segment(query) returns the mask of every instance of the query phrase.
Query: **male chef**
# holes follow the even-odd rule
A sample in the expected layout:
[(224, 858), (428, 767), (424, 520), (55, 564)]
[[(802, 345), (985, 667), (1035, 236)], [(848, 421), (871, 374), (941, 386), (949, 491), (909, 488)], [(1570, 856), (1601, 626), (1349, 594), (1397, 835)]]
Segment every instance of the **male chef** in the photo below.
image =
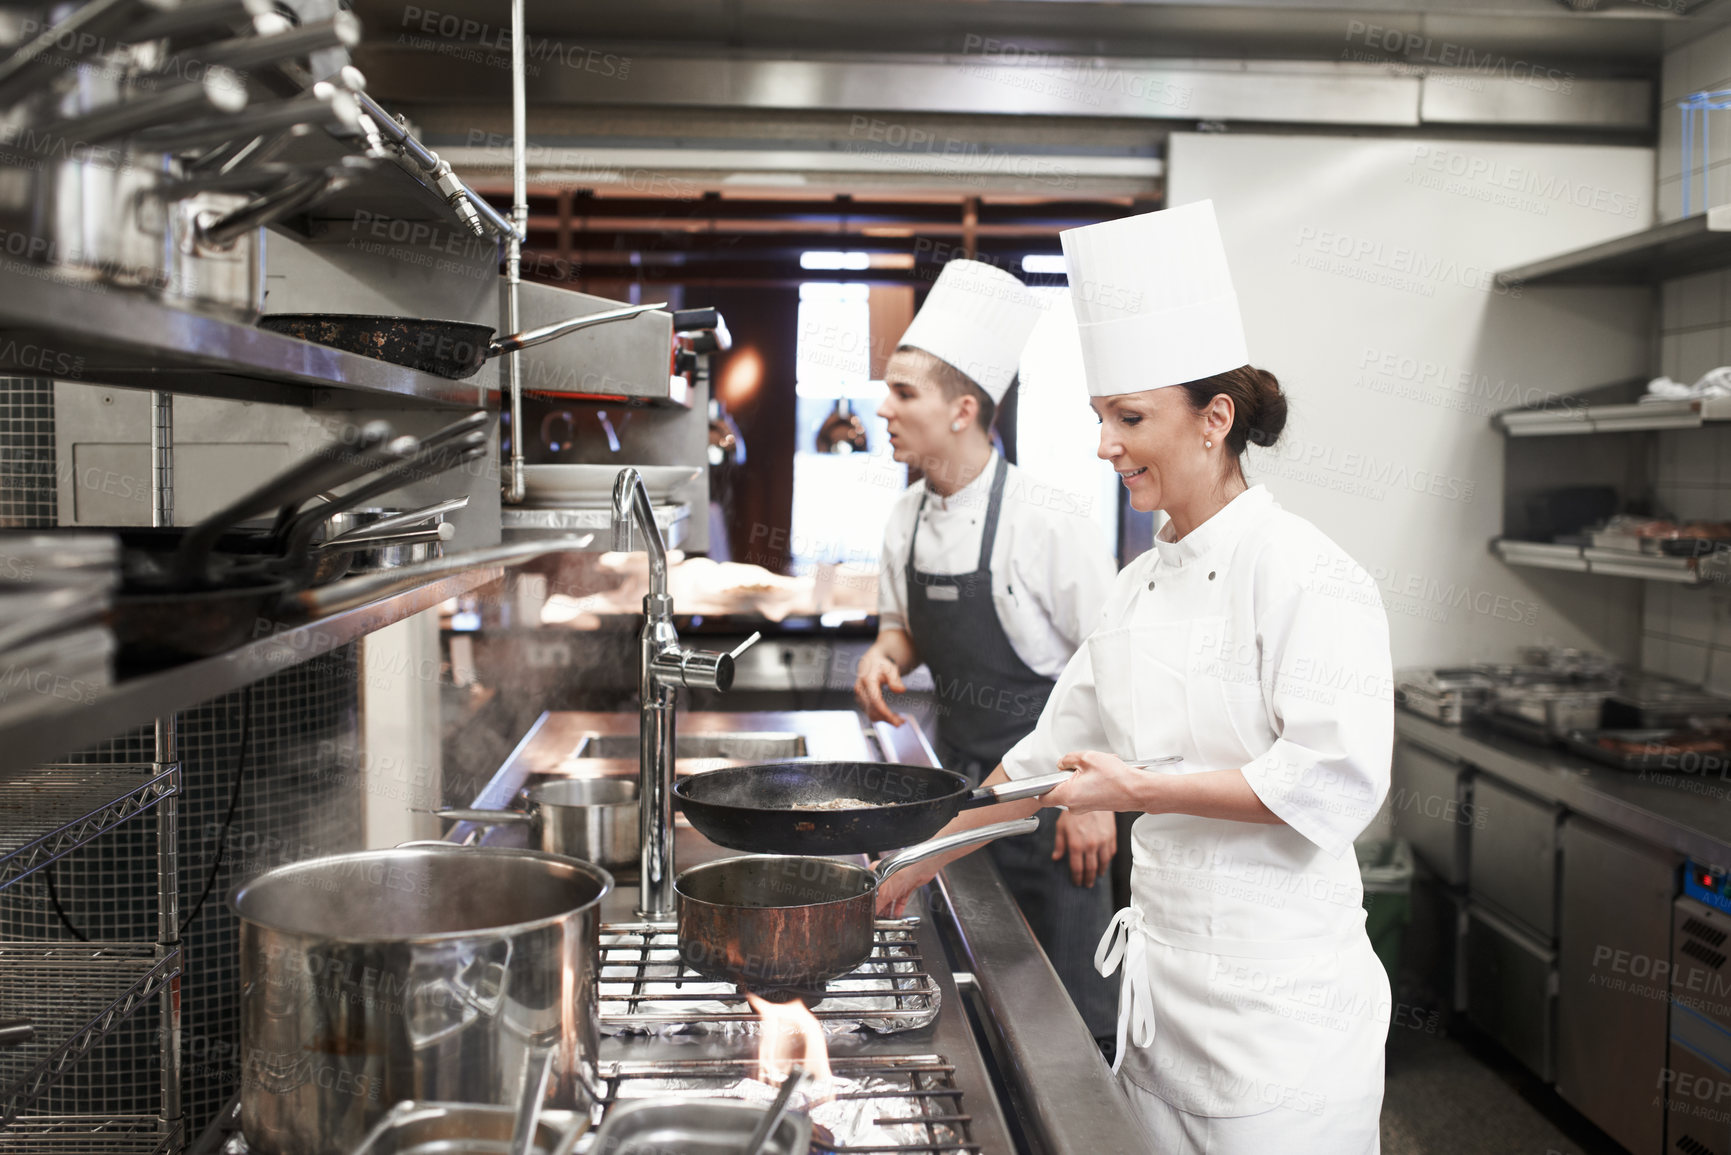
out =
[[(1052, 487), (1033, 485), (994, 448), (993, 422), (1042, 307), (1013, 274), (982, 262), (955, 259), (946, 265), (886, 366), (887, 395), (877, 413), (886, 421), (894, 458), (924, 474), (897, 500), (886, 526), (879, 581), (879, 633), (857, 668), (855, 695), (872, 720), (904, 721), (884, 700), (884, 687), (905, 693), (902, 676), (924, 663), (935, 681), (937, 749), (944, 766), (978, 782), (1034, 727), (1062, 669), (1096, 624), (1116, 570), (1094, 523), (1079, 503), (1055, 500)], [(996, 841), (989, 851), (1091, 1032), (1109, 1048), (1114, 1032), (1116, 995), (1093, 967), (1092, 950), (1112, 917), (1109, 865), (1117, 847), (1112, 814), (1079, 815), (1046, 809), (1036, 834)]]

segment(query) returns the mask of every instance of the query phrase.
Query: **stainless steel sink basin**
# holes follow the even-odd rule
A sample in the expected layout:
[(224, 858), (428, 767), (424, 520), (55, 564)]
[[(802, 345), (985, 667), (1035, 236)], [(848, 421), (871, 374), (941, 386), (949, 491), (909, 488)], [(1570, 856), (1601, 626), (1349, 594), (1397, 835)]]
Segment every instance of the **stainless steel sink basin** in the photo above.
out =
[[(760, 732), (738, 733), (680, 733), (675, 735), (675, 759), (723, 759), (751, 763), (774, 761), (807, 756), (806, 736), (796, 733)], [(583, 737), (572, 754), (572, 758), (619, 759), (637, 759), (639, 752), (639, 740), (636, 734), (590, 734)]]

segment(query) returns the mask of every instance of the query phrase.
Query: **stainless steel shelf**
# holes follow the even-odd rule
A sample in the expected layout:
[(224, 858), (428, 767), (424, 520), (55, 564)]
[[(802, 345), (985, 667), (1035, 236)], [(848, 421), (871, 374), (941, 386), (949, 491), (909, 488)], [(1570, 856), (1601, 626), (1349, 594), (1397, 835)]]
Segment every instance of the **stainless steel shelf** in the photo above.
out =
[(178, 1126), (164, 1134), (161, 1120), (155, 1116), (90, 1116), (28, 1115), (14, 1121), (11, 1127), (0, 1133), (0, 1149), (12, 1143), (16, 1148), (44, 1155), (163, 1155), (181, 1148), (181, 1131)]
[(475, 407), (486, 372), (472, 380), (454, 381), (276, 334), (250, 325), (170, 307), (146, 293), (82, 281), (64, 270), (0, 259), (0, 374), (41, 375), (131, 387), (304, 406), (346, 406), (415, 403)]
[(1698, 215), (1499, 272), (1498, 280), (1506, 284), (1545, 285), (1574, 284), (1647, 284), (1731, 265), (1731, 204)]
[[(607, 508), (546, 508), (506, 505), (501, 508), (502, 537), (507, 541), (535, 540), (588, 532), (596, 534), (588, 549), (597, 552), (611, 550), (611, 511)], [(654, 517), (668, 549), (679, 548), (686, 539), (692, 510), (688, 504), (654, 506)]]
[(95, 701), (9, 727), (0, 727), (0, 770), (30, 766), (58, 759), (121, 731), (218, 696), (338, 648), (362, 636), (492, 581), (503, 573), (503, 565), (488, 565), (302, 624), (287, 625), (221, 655), (122, 680)]
[(1520, 410), (1497, 414), (1492, 423), (1511, 437), (1650, 431), (1700, 428), (1711, 422), (1731, 421), (1731, 398), (1715, 397), (1625, 404), (1597, 405), (1545, 410)]
[(1581, 547), (1500, 539), (1491, 542), (1492, 552), (1511, 565), (1587, 573), (1590, 569), (1582, 554)]
[(0, 1051), (0, 1128), (9, 1127), (34, 1100), (135, 1010), (151, 1002), (164, 986), (180, 974), (181, 958), (178, 949), (158, 958), (153, 943), (26, 942), (0, 944), (0, 1007), (28, 1009), (36, 1032), (31, 1041)]
[(0, 776), (0, 891), (151, 807), (179, 790), (178, 765), (159, 772), (155, 766), (147, 764), (49, 765)]
[(1695, 560), (1689, 558), (1649, 555), (1568, 545), (1496, 539), (1491, 542), (1492, 551), (1507, 564), (1532, 568), (1545, 568), (1694, 586), (1705, 582)]

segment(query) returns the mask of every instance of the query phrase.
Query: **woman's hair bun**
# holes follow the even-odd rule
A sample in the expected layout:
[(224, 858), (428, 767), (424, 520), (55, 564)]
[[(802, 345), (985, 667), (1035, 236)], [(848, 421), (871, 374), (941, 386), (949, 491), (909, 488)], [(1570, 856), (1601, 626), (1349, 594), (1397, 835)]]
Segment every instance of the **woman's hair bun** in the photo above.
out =
[(1287, 420), (1287, 400), (1274, 375), (1264, 370), (1246, 366), (1245, 372), (1253, 379), (1254, 409), (1245, 415), (1247, 440), (1251, 443), (1263, 447), (1273, 446), (1280, 437)]
[(1225, 440), (1227, 449), (1235, 455), (1242, 454), (1247, 444), (1270, 448), (1277, 442), (1287, 421), (1287, 400), (1275, 376), (1267, 371), (1247, 365), (1215, 376), (1183, 384), (1192, 406), (1199, 413), (1217, 396), (1224, 395), (1233, 402), (1234, 420)]

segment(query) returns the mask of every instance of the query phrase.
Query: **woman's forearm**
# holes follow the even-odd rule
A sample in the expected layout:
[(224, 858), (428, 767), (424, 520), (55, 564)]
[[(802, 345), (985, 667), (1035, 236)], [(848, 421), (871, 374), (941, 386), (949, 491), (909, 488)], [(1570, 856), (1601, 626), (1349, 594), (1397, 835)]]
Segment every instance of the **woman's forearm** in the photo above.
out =
[[(1038, 798), (982, 806), (962, 812), (942, 829), (934, 838), (1001, 822), (1008, 822), (1038, 814), (1043, 804)], [(927, 862), (937, 864), (932, 869), (946, 865), (980, 848), (980, 844), (952, 851)], [(996, 785), (1010, 780), (1001, 763), (981, 784)]]
[(1239, 768), (1182, 775), (1149, 773), (1139, 792), (1140, 809), (1153, 814), (1172, 813), (1263, 824), (1283, 824), (1284, 820), (1269, 809), (1251, 787)]

